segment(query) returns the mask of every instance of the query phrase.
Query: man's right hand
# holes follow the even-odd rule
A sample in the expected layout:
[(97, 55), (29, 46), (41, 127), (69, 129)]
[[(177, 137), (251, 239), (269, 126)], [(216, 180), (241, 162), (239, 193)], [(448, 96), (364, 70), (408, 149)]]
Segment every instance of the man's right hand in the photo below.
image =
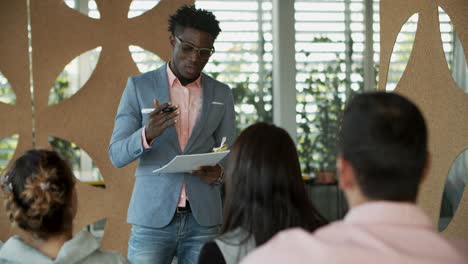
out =
[[(179, 114), (178, 105), (172, 106), (170, 102), (163, 103), (162, 105), (158, 105), (158, 100), (154, 99), (154, 109), (149, 115), (148, 121), (145, 127), (146, 142), (147, 141), (149, 145), (155, 138), (159, 136), (164, 132), (166, 128), (174, 126), (178, 119), (177, 118)], [(169, 106), (174, 107), (174, 111), (166, 113), (161, 111), (164, 109)]]

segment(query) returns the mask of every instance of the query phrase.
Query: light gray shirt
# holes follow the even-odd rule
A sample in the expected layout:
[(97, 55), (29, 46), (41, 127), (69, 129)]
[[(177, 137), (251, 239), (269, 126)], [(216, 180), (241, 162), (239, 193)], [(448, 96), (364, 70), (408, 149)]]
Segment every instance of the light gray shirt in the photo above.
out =
[(241, 259), (254, 249), (255, 249), (256, 244), (254, 239), (252, 235), (247, 239), (249, 235), (246, 231), (240, 228), (236, 229), (223, 235), (215, 239), (215, 242), (219, 248), (227, 264), (234, 264), (239, 263)]
[(7, 240), (0, 249), (0, 263), (24, 263), (47, 264), (53, 263), (82, 264), (112, 264), (129, 263), (126, 259), (116, 253), (102, 252), (100, 249), (100, 244), (89, 232), (83, 231), (74, 236), (71, 240), (64, 243), (55, 259), (52, 259), (26, 243), (18, 236), (14, 236)]

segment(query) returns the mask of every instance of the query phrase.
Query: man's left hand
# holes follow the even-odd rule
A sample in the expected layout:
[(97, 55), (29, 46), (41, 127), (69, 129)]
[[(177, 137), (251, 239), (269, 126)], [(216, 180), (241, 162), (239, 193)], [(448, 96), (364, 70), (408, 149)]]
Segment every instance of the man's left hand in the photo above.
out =
[(221, 176), (223, 172), (223, 168), (218, 164), (217, 165), (211, 166), (203, 166), (198, 169), (199, 170), (192, 171), (192, 175), (193, 174), (199, 177), (204, 181), (209, 184), (212, 184), (217, 183)]

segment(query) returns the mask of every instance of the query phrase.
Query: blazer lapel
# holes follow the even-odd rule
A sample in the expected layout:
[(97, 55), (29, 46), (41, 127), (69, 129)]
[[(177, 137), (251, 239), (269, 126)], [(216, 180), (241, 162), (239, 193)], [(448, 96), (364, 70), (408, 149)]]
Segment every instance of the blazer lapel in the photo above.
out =
[[(158, 103), (161, 104), (170, 101), (170, 97), (168, 80), (167, 75), (167, 64), (165, 64), (157, 70), (156, 70), (153, 76), (154, 89), (156, 96), (153, 98), (158, 99)], [(172, 145), (177, 146), (178, 153), (182, 152), (180, 148), (177, 132), (175, 126), (167, 128), (166, 133), (169, 133), (170, 140), (172, 141)]]
[(166, 64), (157, 70), (156, 70), (153, 76), (154, 88), (156, 95), (155, 99), (158, 99), (158, 103), (160, 104), (169, 101), (170, 99), (168, 80), (167, 77)]
[(187, 145), (184, 150), (184, 154), (190, 153), (190, 149), (192, 148), (201, 132), (205, 126), (208, 119), (208, 116), (211, 110), (211, 102), (213, 101), (214, 91), (212, 86), (207, 77), (202, 73), (201, 79), (202, 93), (202, 107), (201, 112), (198, 117), (191, 134), (188, 141)]

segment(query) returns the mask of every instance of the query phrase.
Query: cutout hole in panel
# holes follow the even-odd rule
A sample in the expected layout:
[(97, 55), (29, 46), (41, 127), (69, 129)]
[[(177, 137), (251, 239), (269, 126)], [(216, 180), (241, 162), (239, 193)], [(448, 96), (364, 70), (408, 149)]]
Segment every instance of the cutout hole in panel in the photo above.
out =
[(439, 223), (439, 231), (442, 231), (448, 226), (456, 212), (464, 192), (466, 188), (466, 184), (468, 179), (468, 149), (459, 154), (451, 166), (445, 184), (442, 200)]
[(5, 76), (0, 72), (0, 102), (8, 104), (13, 104), (13, 106), (16, 102), (16, 96), (14, 92), (11, 88), (10, 84)]
[(100, 13), (96, 4), (95, 0), (64, 0), (65, 4), (69, 7), (91, 18), (98, 19), (100, 18)]
[(74, 174), (78, 180), (89, 184), (97, 187), (101, 187), (105, 188), (104, 179), (99, 169), (88, 154), (74, 143), (57, 137), (49, 137), (49, 143), (53, 148), (56, 151), (61, 155), (61, 157), (69, 161), (72, 167)]
[(460, 89), (461, 89), (466, 93), (468, 93), (468, 66), (463, 47), (456, 31), (455, 32), (450, 18), (440, 6), (438, 9), (439, 13), (439, 25), (440, 29), (443, 48), (445, 55), (446, 61), (451, 72), (453, 79)]
[(411, 16), (405, 23), (402, 27), (398, 35), (392, 51), (390, 62), (386, 87), (386, 91), (392, 91), (395, 89), (405, 70), (412, 52), (413, 47), (417, 28), (419, 15), (416, 13)]
[(97, 47), (97, 48), (87, 51), (76, 57), (70, 62), (66, 65), (64, 69), (57, 78), (52, 87), (49, 94), (48, 103), (50, 105), (56, 104), (72, 96), (78, 92), (84, 85), (88, 80), (94, 71), (96, 67), (101, 51), (101, 47)]
[(157, 69), (158, 68), (162, 66), (165, 62), (165, 61), (160, 58), (155, 54), (142, 48), (138, 46), (130, 45), (129, 48), (132, 58), (136, 64), (140, 72), (142, 73)]
[(156, 0), (133, 0), (130, 6), (128, 14), (128, 18), (131, 18), (139, 16), (144, 13), (154, 8), (160, 1)]
[(17, 134), (13, 134), (12, 136), (5, 138), (1, 139), (0, 142), (0, 171), (1, 171), (7, 168), (7, 167), (14, 155), (18, 144), (19, 135)]

